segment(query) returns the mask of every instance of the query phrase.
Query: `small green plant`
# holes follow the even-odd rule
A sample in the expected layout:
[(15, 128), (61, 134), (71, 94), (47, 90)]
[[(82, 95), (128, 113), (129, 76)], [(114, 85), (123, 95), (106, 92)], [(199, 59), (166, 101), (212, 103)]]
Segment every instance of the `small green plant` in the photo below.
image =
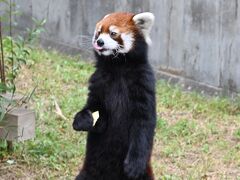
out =
[[(11, 96), (13, 97), (16, 91), (16, 83), (15, 81), (19, 74), (22, 66), (29, 62), (29, 57), (31, 53), (33, 43), (35, 43), (39, 36), (44, 30), (43, 26), (46, 22), (46, 20), (41, 20), (33, 19), (34, 24), (32, 29), (27, 28), (25, 32), (25, 39), (23, 36), (19, 36), (13, 37), (12, 34), (12, 16), (20, 13), (16, 10), (12, 12), (12, 6), (16, 6), (10, 1), (4, 0), (0, 0), (0, 3), (5, 3), (7, 8), (6, 13), (0, 16), (0, 28), (1, 58), (0, 69), (1, 73), (0, 94), (8, 92), (12, 94)], [(7, 99), (3, 96), (0, 96), (0, 122), (4, 117), (5, 113), (8, 111), (9, 107), (14, 106), (21, 105), (24, 100), (25, 101), (28, 100), (30, 96), (28, 94), (25, 98), (21, 99), (22, 102), (17, 102)], [(8, 21), (3, 23), (9, 24), (9, 35), (5, 35), (3, 38), (3, 30), (2, 26), (3, 20)]]
[[(38, 40), (41, 33), (45, 31), (44, 30), (43, 26), (45, 25), (46, 21), (46, 19), (39, 20), (34, 18), (32, 18), (33, 23), (33, 27), (30, 29), (31, 28), (26, 28), (26, 34), (27, 34), (25, 39), (25, 43), (28, 42), (26, 43), (31, 44), (36, 43), (37, 39)], [(21, 35), (20, 38), (22, 38)]]
[[(20, 38), (19, 38), (15, 40), (11, 37), (10, 36), (6, 36), (3, 40), (3, 47), (5, 59), (5, 77), (6, 75), (5, 84), (5, 89), (0, 89), (3, 91), (8, 91), (15, 92), (16, 88), (15, 84), (15, 80), (18, 75), (22, 65), (26, 63), (31, 51), (25, 44), (25, 42)], [(2, 84), (3, 86), (4, 88), (4, 84)]]
[(235, 129), (234, 136), (235, 138), (239, 140), (240, 140), (240, 128), (236, 130)]
[(192, 121), (191, 123), (191, 120), (185, 119), (180, 119), (176, 124), (171, 127), (170, 127), (172, 131), (172, 135), (175, 136), (179, 137), (177, 136), (183, 137), (188, 136), (192, 134), (193, 134), (193, 133), (195, 129), (195, 125)]

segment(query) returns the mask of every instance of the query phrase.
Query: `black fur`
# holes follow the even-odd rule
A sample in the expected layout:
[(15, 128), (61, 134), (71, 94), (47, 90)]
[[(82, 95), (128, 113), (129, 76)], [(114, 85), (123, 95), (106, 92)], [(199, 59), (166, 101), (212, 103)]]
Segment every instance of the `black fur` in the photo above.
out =
[[(73, 128), (78, 131), (88, 131), (87, 146), (85, 161), (82, 169), (80, 173), (75, 179), (80, 180), (152, 180), (153, 178), (150, 161), (154, 132), (156, 121), (155, 98), (155, 80), (153, 72), (147, 58), (147, 45), (142, 36), (136, 38), (134, 48), (128, 53), (124, 55), (120, 53), (117, 57), (111, 56), (100, 56), (96, 53), (97, 62), (96, 66), (96, 70), (90, 79), (89, 94), (87, 103), (83, 109), (74, 117)], [(95, 126), (91, 126), (93, 119), (90, 113), (99, 110), (100, 116)]]

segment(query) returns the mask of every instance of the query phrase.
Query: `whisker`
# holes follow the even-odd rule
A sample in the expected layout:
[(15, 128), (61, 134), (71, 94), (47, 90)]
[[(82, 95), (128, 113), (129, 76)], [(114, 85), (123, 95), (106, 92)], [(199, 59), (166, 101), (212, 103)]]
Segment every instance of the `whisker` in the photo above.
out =
[(77, 35), (76, 38), (90, 39), (92, 39), (93, 36), (91, 35)]

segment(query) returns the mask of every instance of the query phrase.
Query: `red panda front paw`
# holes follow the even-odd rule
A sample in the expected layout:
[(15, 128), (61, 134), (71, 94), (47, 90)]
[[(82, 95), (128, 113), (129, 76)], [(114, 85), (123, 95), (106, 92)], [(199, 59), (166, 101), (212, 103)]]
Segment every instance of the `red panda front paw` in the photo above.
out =
[(93, 119), (92, 114), (90, 110), (84, 110), (79, 112), (75, 115), (74, 120), (72, 125), (74, 130), (79, 131), (89, 131), (93, 126)]
[(146, 167), (145, 163), (139, 159), (140, 160), (133, 160), (129, 161), (127, 158), (124, 162), (124, 171), (129, 178), (133, 178), (134, 179), (139, 177), (144, 174)]

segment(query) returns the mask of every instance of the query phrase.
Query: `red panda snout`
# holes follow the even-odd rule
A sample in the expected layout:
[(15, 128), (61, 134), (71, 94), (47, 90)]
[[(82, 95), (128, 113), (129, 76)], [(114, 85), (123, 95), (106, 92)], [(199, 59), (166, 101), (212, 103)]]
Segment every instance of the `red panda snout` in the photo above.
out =
[(93, 46), (95, 50), (98, 54), (107, 56), (110, 55), (116, 55), (119, 53), (126, 53), (130, 51), (133, 45), (133, 40), (134, 42), (133, 35), (133, 34), (129, 32), (129, 33), (120, 32), (120, 31), (117, 27), (117, 26), (112, 25), (111, 27), (110, 25), (108, 32), (102, 32), (101, 28), (96, 30), (95, 31), (93, 39)]

